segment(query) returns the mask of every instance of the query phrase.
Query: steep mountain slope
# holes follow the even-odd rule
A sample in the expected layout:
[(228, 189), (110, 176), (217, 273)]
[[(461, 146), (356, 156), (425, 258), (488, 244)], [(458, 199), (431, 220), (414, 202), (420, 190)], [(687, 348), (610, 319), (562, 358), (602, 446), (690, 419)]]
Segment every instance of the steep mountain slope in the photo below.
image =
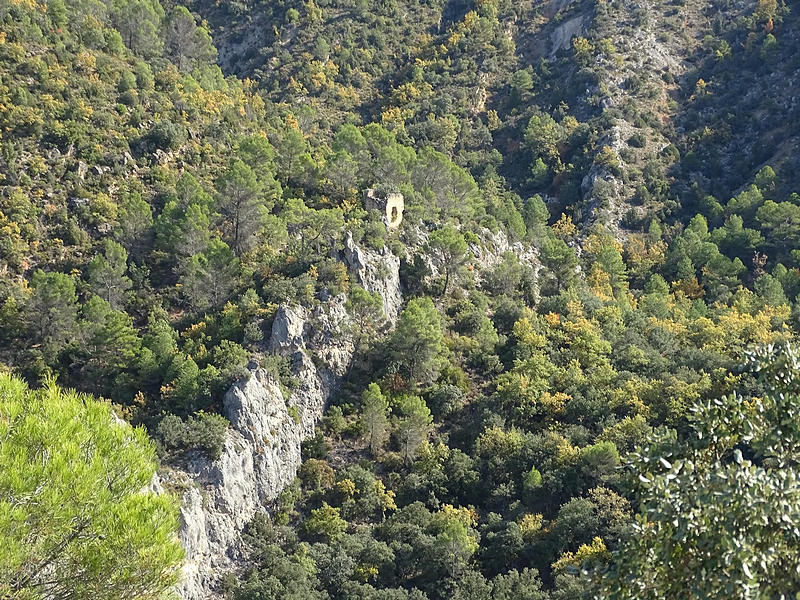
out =
[[(765, 0), (721, 0), (381, 1), (192, 2), (189, 8), (155, 0), (0, 0), (0, 361), (34, 384), (44, 377), (109, 398), (128, 421), (145, 426), (162, 453), (164, 491), (184, 499), (185, 598), (424, 600), (567, 599), (589, 595), (589, 584), (570, 567), (605, 563), (638, 508), (618, 469), (622, 455), (647, 440), (659, 425), (685, 432), (694, 404), (736, 389), (757, 398), (764, 390), (753, 375), (735, 370), (744, 349), (795, 337), (800, 313), (800, 198), (796, 178), (798, 6)], [(390, 192), (403, 199), (403, 218), (397, 227), (370, 203)]]
[[(457, 161), (480, 175), (490, 165), (504, 173), (522, 195), (540, 191), (552, 194), (557, 205), (579, 220), (600, 218), (614, 227), (637, 228), (654, 216), (674, 215), (679, 207), (696, 201), (698, 180), (703, 192), (730, 197), (764, 164), (780, 163), (792, 148), (794, 13), (769, 2), (585, 2), (556, 0), (546, 3), (383, 3), (370, 12), (350, 3), (242, 4), (212, 8), (198, 1), (195, 8), (207, 12), (222, 52), (224, 68), (254, 77), (274, 102), (305, 106), (307, 119), (336, 124), (355, 111), (359, 119), (379, 119), (408, 139), (455, 155)], [(770, 125), (758, 103), (770, 101), (785, 114), (788, 127)], [(547, 123), (528, 127), (531, 116), (544, 112), (556, 117), (551, 131), (540, 131)], [(737, 174), (738, 180), (719, 177), (724, 173)]]

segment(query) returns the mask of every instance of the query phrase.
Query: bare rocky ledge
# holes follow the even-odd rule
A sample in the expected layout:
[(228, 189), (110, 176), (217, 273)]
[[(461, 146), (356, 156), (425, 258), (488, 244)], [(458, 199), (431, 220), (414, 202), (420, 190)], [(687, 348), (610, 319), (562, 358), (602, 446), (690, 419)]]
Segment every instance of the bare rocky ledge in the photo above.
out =
[[(344, 296), (335, 296), (310, 310), (299, 306), (280, 306), (273, 323), (268, 350), (288, 358), (299, 384), (287, 398), (279, 384), (267, 371), (252, 363), (248, 375), (233, 385), (223, 399), (223, 413), (230, 422), (220, 457), (212, 461), (198, 454), (179, 467), (174, 467), (164, 477), (166, 486), (183, 490), (181, 511), (182, 523), (179, 535), (187, 555), (176, 592), (185, 600), (200, 600), (219, 597), (219, 584), (224, 575), (240, 566), (244, 558), (240, 533), (257, 512), (267, 509), (285, 487), (292, 482), (301, 463), (301, 442), (311, 436), (329, 398), (350, 364), (354, 349), (346, 330), (348, 322)], [(386, 249), (381, 252), (359, 248), (349, 236), (342, 258), (359, 285), (382, 296), (386, 320), (395, 321), (402, 302), (399, 277), (399, 259)]]

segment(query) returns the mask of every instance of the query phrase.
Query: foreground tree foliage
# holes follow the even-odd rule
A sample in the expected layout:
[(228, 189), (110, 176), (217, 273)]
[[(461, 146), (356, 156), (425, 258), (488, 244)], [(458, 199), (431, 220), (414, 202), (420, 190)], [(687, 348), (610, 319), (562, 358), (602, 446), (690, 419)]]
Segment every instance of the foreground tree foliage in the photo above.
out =
[(41, 598), (108, 599), (159, 598), (177, 579), (177, 572), (183, 553), (176, 537), (178, 514), (176, 499), (167, 494), (156, 495), (146, 489), (156, 469), (155, 452), (144, 431), (116, 421), (108, 405), (74, 392), (59, 389), (51, 380), (42, 390), (30, 390), (22, 380), (0, 372), (0, 566), (0, 597), (21, 600), (33, 600)]
[(659, 600), (676, 597), (770, 599), (795, 597), (800, 585), (800, 568), (798, 564), (800, 509), (800, 354), (795, 346), (767, 346), (747, 354), (746, 367), (758, 374), (760, 386), (751, 393), (734, 392), (721, 398), (697, 403), (690, 411), (688, 436), (678, 436), (674, 430), (658, 429), (647, 446), (631, 454), (625, 466), (630, 470), (640, 512), (622, 544), (613, 554), (610, 567), (602, 577), (597, 597), (610, 600), (637, 599)]

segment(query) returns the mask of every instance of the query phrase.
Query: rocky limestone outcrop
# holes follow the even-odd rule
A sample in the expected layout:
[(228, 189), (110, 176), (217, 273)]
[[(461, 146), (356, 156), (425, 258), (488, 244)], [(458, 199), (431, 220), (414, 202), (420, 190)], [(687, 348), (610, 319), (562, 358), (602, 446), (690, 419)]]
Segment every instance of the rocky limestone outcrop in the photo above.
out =
[[(602, 222), (618, 240), (626, 236), (623, 219), (628, 212), (641, 217), (646, 214), (646, 209), (630, 201), (643, 182), (640, 172), (646, 164), (665, 160), (661, 153), (671, 144), (661, 123), (673, 115), (672, 99), (679, 87), (677, 82), (689, 68), (688, 58), (699, 41), (697, 34), (687, 32), (685, 36), (664, 35), (663, 7), (653, 0), (623, 0), (613, 5), (604, 5), (599, 16), (595, 15), (586, 35), (596, 43), (599, 38), (609, 40), (614, 51), (609, 53), (596, 52), (592, 66), (597, 84), (587, 88), (585, 99), (609, 116), (610, 126), (606, 126), (597, 141), (595, 158), (581, 183), (581, 191), (584, 201), (584, 219)], [(634, 118), (641, 110), (658, 117), (650, 120)], [(639, 140), (635, 146), (628, 142), (635, 133)]]
[[(527, 243), (510, 241), (506, 232), (500, 229), (494, 232), (484, 227), (477, 232), (478, 240), (467, 242), (470, 255), (466, 261), (476, 273), (478, 281), (483, 281), (483, 274), (490, 271), (504, 260), (504, 255), (508, 252), (513, 253), (522, 265), (530, 267), (536, 276), (541, 266), (536, 248)], [(429, 285), (435, 279), (443, 276), (443, 266), (429, 254), (423, 251), (422, 256), (428, 271), (427, 281)], [(413, 232), (414, 248), (424, 249), (428, 241), (429, 232), (419, 227)]]
[[(353, 345), (340, 329), (347, 319), (343, 297), (337, 297), (312, 310), (296, 307), (281, 306), (274, 320), (269, 345), (271, 351), (289, 358), (298, 385), (289, 396), (285, 397), (280, 385), (268, 372), (252, 364), (249, 375), (235, 384), (224, 397), (223, 412), (231, 424), (225, 438), (221, 456), (213, 462), (201, 455), (193, 456), (181, 469), (177, 469), (168, 476), (170, 486), (183, 488), (181, 541), (186, 551), (186, 558), (178, 593), (184, 600), (198, 600), (216, 597), (218, 583), (243, 557), (241, 532), (257, 512), (268, 507), (294, 478), (301, 462), (301, 442), (311, 436), (337, 381), (344, 373), (352, 357)], [(319, 361), (311, 361), (311, 351)]]
[[(343, 296), (316, 307), (310, 311), (301, 307), (281, 307), (275, 316), (269, 348), (272, 353), (285, 356), (289, 361), (299, 384), (287, 401), (288, 405), (294, 408), (303, 439), (313, 435), (316, 423), (322, 415), (326, 402), (335, 388), (337, 382), (346, 372), (354, 352), (353, 343), (347, 331), (349, 318), (344, 307), (345, 300)], [(312, 361), (309, 350), (313, 351), (316, 361)]]
[(234, 385), (224, 397), (224, 411), (232, 426), (227, 433), (220, 458), (213, 462), (200, 455), (189, 462), (184, 471), (178, 473), (172, 483), (185, 485), (181, 510), (182, 524), (179, 537), (187, 553), (178, 593), (184, 598), (194, 600), (211, 597), (220, 577), (234, 566), (236, 559), (241, 558), (240, 535), (245, 526), (257, 511), (271, 502), (294, 477), (300, 462), (301, 430), (289, 413), (278, 383), (262, 369), (254, 369), (250, 376)]
[(501, 262), (507, 252), (512, 252), (522, 264), (531, 267), (537, 273), (540, 266), (536, 250), (531, 245), (520, 242), (511, 242), (505, 232), (501, 230), (494, 232), (484, 228), (481, 233), (479, 242), (470, 242), (468, 246), (474, 258), (473, 262), (483, 270), (492, 268)]
[[(335, 387), (350, 365), (354, 350), (350, 336), (344, 296), (336, 296), (310, 309), (298, 306), (280, 306), (273, 321), (268, 352), (287, 357), (298, 384), (287, 397), (275, 377), (252, 363), (248, 375), (231, 387), (223, 399), (223, 413), (231, 423), (219, 459), (212, 461), (200, 454), (194, 455), (184, 464), (165, 475), (165, 486), (182, 490), (182, 524), (180, 538), (186, 552), (186, 560), (177, 592), (185, 600), (199, 600), (218, 597), (218, 585), (224, 575), (239, 566), (244, 557), (240, 534), (256, 513), (267, 508), (293, 480), (301, 463), (301, 442), (311, 436)], [(385, 249), (381, 252), (359, 248), (348, 235), (342, 258), (361, 286), (381, 296), (387, 320), (394, 322), (402, 304), (399, 275), (399, 259)]]
[(560, 50), (569, 48), (573, 38), (580, 35), (584, 32), (584, 25), (586, 18), (584, 15), (579, 15), (566, 21), (555, 29), (551, 34), (551, 48), (549, 57), (552, 59), (556, 54)]
[(369, 291), (377, 293), (382, 297), (384, 314), (389, 321), (394, 321), (398, 316), (402, 303), (402, 297), (399, 274), (400, 260), (385, 247), (380, 251), (363, 248), (355, 244), (352, 234), (348, 232), (342, 254), (343, 261), (355, 277), (357, 283)]

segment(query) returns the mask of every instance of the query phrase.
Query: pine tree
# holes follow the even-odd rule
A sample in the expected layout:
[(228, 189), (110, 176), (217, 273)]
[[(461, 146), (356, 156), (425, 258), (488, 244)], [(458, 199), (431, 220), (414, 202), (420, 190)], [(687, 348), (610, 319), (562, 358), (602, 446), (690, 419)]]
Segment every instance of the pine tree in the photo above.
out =
[(377, 455), (388, 436), (388, 424), (389, 404), (381, 392), (380, 387), (375, 383), (371, 383), (362, 394), (362, 409), (361, 420), (364, 430), (364, 435), (367, 440), (370, 450), (373, 456)]
[(393, 358), (412, 385), (423, 384), (435, 380), (443, 364), (443, 333), (439, 314), (431, 299), (427, 297), (412, 299), (400, 315), (392, 340), (391, 346)]
[(88, 265), (88, 279), (93, 291), (110, 304), (112, 308), (117, 309), (122, 308), (125, 293), (132, 287), (131, 281), (125, 274), (127, 270), (127, 253), (121, 245), (114, 241), (107, 239), (104, 244), (104, 253), (95, 257)]
[(238, 257), (251, 248), (261, 227), (263, 217), (266, 212), (266, 204), (262, 194), (263, 188), (252, 169), (239, 159), (233, 161), (217, 183), (218, 195), (218, 209), (223, 217), (223, 224), (228, 244)]
[(74, 282), (68, 275), (61, 273), (46, 273), (39, 270), (34, 273), (31, 281), (33, 292), (26, 308), (25, 314), (33, 341), (40, 346), (46, 360), (52, 359), (65, 347), (74, 340), (77, 328), (77, 296)]
[(155, 449), (143, 430), (115, 421), (108, 404), (57, 387), (51, 380), (39, 391), (29, 390), (25, 382), (0, 372), (0, 554), (0, 598), (73, 598), (77, 600), (157, 599), (175, 583), (183, 552), (175, 535), (178, 527), (178, 502), (169, 494), (157, 495), (143, 491), (156, 471)]
[(467, 256), (468, 246), (462, 234), (454, 227), (447, 225), (430, 234), (429, 245), (432, 252), (437, 258), (440, 266), (445, 271), (445, 279), (442, 291), (442, 295), (446, 295), (450, 281), (464, 262)]
[(406, 464), (410, 464), (416, 456), (417, 452), (432, 430), (432, 417), (430, 411), (422, 398), (418, 396), (405, 396), (399, 403), (399, 415), (395, 420), (394, 431), (400, 445), (401, 453)]

